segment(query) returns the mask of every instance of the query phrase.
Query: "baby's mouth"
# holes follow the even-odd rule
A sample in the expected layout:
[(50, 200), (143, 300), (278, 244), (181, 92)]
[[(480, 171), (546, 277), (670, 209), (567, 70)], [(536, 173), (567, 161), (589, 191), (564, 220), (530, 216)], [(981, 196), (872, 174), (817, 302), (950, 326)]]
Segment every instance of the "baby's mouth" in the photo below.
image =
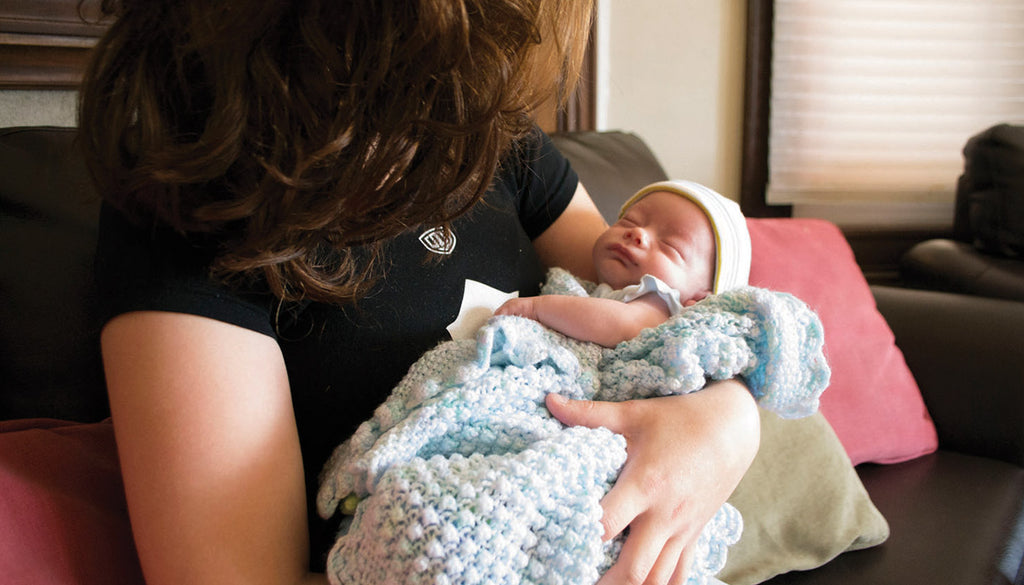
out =
[(637, 263), (634, 253), (627, 247), (618, 243), (609, 245), (608, 249), (613, 255), (617, 259), (628, 265), (636, 265)]

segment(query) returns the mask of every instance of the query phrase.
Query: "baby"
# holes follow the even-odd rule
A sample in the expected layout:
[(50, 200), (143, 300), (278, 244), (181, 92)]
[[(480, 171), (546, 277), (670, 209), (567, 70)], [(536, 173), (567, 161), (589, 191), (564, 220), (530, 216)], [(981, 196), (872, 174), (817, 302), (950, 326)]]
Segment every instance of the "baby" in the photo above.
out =
[(639, 334), (643, 329), (655, 326), (712, 293), (719, 293), (746, 285), (750, 270), (751, 247), (745, 219), (736, 203), (698, 183), (677, 180), (655, 183), (642, 189), (623, 205), (618, 220), (599, 237), (593, 249), (593, 259), (600, 283), (590, 297), (551, 295), (511, 299), (496, 310), (497, 315), (515, 315), (533, 319), (570, 337), (612, 347)]
[[(592, 252), (601, 284), (583, 283), (564, 270), (552, 269), (541, 296), (509, 301), (474, 339), (451, 340), (423, 354), (387, 399), (334, 454), (324, 470), (317, 505), (324, 519), (340, 508), (354, 514), (341, 531), (327, 561), (331, 584), (360, 583), (365, 585), (511, 582), (591, 585), (615, 562), (624, 536), (604, 542), (601, 503), (626, 461), (626, 439), (605, 428), (561, 425), (545, 407), (546, 396), (553, 393), (577, 399), (619, 401), (698, 391), (710, 380), (743, 376), (758, 404), (789, 418), (813, 412), (828, 381), (820, 322), (809, 308), (791, 295), (747, 287), (752, 246), (739, 206), (696, 182), (671, 181), (645, 187), (623, 206), (620, 220), (600, 237)], [(737, 541), (743, 524), (738, 510), (725, 503), (703, 529), (696, 543), (688, 585), (718, 583), (712, 577), (724, 566), (728, 547)]]

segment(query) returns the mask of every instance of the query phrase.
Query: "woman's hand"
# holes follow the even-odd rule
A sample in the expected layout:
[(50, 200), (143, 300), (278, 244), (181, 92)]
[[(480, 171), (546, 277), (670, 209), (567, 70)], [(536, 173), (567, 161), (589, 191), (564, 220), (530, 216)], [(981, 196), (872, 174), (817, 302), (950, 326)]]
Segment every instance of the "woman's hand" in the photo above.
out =
[(611, 540), (629, 526), (630, 531), (617, 562), (602, 578), (598, 585), (683, 584), (689, 573), (694, 543), (702, 529), (733, 491), (752, 461), (759, 444), (759, 419), (753, 398), (741, 383), (731, 380), (710, 384), (703, 390), (692, 394), (621, 402), (568, 401), (556, 395), (548, 395), (547, 405), (552, 414), (565, 424), (607, 428), (624, 436), (627, 442), (627, 461), (615, 485), (603, 499), (605, 540)]

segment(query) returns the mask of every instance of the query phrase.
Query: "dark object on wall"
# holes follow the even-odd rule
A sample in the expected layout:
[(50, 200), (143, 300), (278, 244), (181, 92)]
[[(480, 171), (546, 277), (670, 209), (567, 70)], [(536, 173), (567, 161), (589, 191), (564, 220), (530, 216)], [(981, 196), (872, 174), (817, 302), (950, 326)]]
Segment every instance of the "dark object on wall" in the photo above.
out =
[(972, 137), (964, 146), (965, 170), (958, 181), (954, 230), (957, 239), (971, 243), (983, 252), (1006, 257), (1024, 257), (1024, 127), (1000, 123)]
[(1020, 301), (1024, 301), (1024, 127), (1000, 123), (970, 138), (964, 147), (965, 169), (958, 183), (953, 238), (937, 238), (924, 241), (911, 248), (900, 260), (900, 276), (906, 286)]

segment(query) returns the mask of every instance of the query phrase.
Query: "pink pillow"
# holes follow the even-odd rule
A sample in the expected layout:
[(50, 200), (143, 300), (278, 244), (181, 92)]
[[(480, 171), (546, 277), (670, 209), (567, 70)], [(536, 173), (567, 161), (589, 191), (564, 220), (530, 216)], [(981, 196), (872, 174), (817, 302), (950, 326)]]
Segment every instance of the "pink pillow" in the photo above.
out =
[(4, 582), (32, 585), (78, 585), (143, 584), (143, 579), (136, 555), (127, 514), (111, 423), (81, 424), (45, 419), (0, 421), (0, 573)]
[(833, 428), (854, 464), (865, 462), (892, 463), (908, 460), (934, 451), (937, 447), (937, 435), (916, 383), (894, 341), (893, 333), (876, 307), (872, 293), (854, 258), (853, 252), (839, 229), (828, 221), (812, 219), (748, 219), (753, 251), (750, 285), (792, 293), (803, 300), (819, 314), (825, 330), (826, 352), (832, 371), (831, 383), (821, 398), (821, 411)]

